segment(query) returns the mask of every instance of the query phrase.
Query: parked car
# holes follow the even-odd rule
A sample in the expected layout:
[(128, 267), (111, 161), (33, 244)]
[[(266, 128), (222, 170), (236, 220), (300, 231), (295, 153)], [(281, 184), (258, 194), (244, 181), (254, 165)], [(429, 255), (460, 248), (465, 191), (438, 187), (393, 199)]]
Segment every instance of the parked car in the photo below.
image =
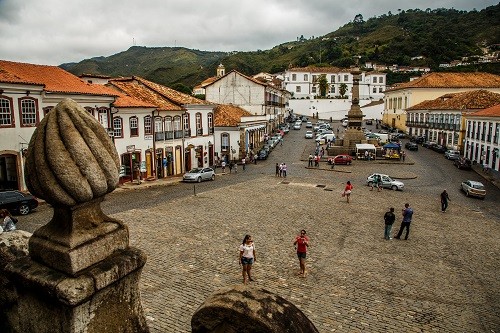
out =
[(372, 125), (372, 123), (373, 123), (371, 119), (366, 119), (365, 123), (367, 124), (365, 125)]
[(328, 164), (332, 164), (333, 161), (336, 165), (350, 165), (352, 162), (352, 158), (350, 155), (342, 154), (341, 155), (337, 155), (334, 157), (332, 157), (328, 158)]
[(411, 141), (417, 143), (417, 144), (421, 144), (425, 142), (426, 141), (424, 137), (422, 136), (415, 136), (411, 138)]
[(308, 121), (307, 120), (306, 127), (307, 128), (313, 128), (312, 122)]
[(454, 161), (454, 165), (459, 169), (470, 170), (472, 167), (472, 163), (470, 159), (463, 157), (461, 157)]
[(200, 182), (204, 180), (214, 180), (215, 178), (215, 172), (212, 168), (206, 167), (208, 168), (194, 168), (189, 171), (189, 172), (185, 173), (183, 177), (183, 181), (188, 182), (194, 181), (195, 182)]
[(405, 148), (411, 151), (418, 151), (418, 145), (414, 142), (408, 142), (405, 144)]
[(26, 215), (33, 210), (38, 206), (38, 202), (36, 198), (30, 194), (26, 194), (22, 192), (15, 190), (9, 190), (0, 192), (0, 209), (7, 209), (11, 214), (15, 214)]
[(264, 149), (261, 149), (258, 154), (257, 157), (258, 160), (266, 160), (269, 154), (269, 151)]
[(456, 150), (447, 150), (445, 153), (445, 158), (449, 159), (450, 160), (456, 160), (460, 158), (460, 152)]
[(381, 187), (386, 188), (388, 188), (394, 190), (403, 190), (404, 186), (404, 183), (400, 181), (392, 179), (392, 178), (387, 175), (383, 174), (375, 173), (367, 177), (367, 184), (368, 186), (372, 186), (374, 179), (374, 177), (378, 175), (379, 176), (381, 177)]
[(297, 123), (295, 123), (293, 127), (294, 130), (300, 130), (301, 128), (301, 124)]
[(469, 180), (467, 180), (461, 183), (461, 189), (465, 192), (466, 196), (473, 196), (478, 197), (482, 199), (484, 199), (486, 195), (486, 191), (483, 184), (481, 182)]
[(431, 149), (439, 153), (445, 153), (447, 150), (448, 149), (444, 146), (440, 145), (435, 145), (431, 147)]
[(313, 137), (313, 132), (311, 131), (306, 131), (305, 136), (306, 139), (312, 139)]

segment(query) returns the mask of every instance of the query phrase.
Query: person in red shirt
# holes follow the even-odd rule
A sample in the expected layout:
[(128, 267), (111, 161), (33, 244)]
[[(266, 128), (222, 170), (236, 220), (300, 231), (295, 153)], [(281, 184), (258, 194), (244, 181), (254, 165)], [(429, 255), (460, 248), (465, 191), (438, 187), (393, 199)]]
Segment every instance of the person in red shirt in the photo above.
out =
[(302, 277), (306, 277), (306, 270), (305, 263), (307, 251), (307, 249), (309, 246), (309, 239), (306, 235), (306, 231), (301, 229), (300, 234), (301, 235), (296, 236), (294, 243), (292, 244), (296, 247), (298, 259), (299, 257), (300, 270), (298, 274)]
[(349, 203), (351, 193), (352, 193), (353, 186), (350, 181), (347, 181), (347, 183), (344, 190), (343, 195), (347, 197), (347, 203)]

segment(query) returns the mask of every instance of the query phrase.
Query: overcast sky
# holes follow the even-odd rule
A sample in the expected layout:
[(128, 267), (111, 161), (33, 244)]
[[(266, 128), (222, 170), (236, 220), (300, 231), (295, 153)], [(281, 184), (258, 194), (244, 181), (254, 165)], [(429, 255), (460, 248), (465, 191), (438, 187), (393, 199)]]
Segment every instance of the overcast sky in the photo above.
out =
[(53, 65), (69, 62), (76, 62), (98, 56), (109, 56), (126, 50), (133, 45), (150, 47), (177, 46), (210, 51), (245, 51), (266, 50), (284, 42), (293, 41), (302, 35), (306, 38), (324, 35), (353, 20), (355, 14), (361, 14), (365, 20), (391, 12), (397, 14), (399, 9), (454, 8), (460, 10), (484, 9), (489, 6), (498, 4), (498, 0), (308, 0), (207, 0), (203, 1), (187, 0), (121, 0), (117, 1), (99, 0), (0, 0), (0, 59), (38, 64)]

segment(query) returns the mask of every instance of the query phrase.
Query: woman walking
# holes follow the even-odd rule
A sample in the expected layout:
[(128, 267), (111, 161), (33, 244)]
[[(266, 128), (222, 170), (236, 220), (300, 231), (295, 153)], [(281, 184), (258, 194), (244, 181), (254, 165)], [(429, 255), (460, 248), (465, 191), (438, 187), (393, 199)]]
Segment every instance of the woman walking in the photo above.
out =
[(306, 231), (304, 229), (300, 231), (300, 236), (296, 236), (294, 243), (293, 243), (296, 248), (297, 252), (297, 255), (299, 260), (300, 270), (298, 274), (302, 277), (306, 277), (306, 270), (305, 263), (307, 251), (307, 247), (309, 247), (309, 239), (306, 235)]
[(240, 253), (239, 254), (239, 263), (242, 267), (243, 284), (247, 284), (247, 276), (249, 281), (254, 281), (251, 276), (251, 271), (252, 265), (256, 259), (255, 247), (251, 236), (246, 234), (239, 248)]
[(347, 199), (347, 203), (351, 202), (350, 201), (350, 196), (352, 192), (353, 186), (350, 181), (347, 181), (347, 183), (344, 190), (343, 195), (344, 197), (345, 195)]

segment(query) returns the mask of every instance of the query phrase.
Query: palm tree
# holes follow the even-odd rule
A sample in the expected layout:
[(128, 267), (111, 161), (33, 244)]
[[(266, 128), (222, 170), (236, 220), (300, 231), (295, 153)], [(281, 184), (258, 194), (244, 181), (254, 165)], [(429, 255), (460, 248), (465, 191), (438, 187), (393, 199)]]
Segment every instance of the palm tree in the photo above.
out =
[(339, 92), (342, 98), (344, 98), (344, 96), (346, 93), (348, 88), (346, 84), (345, 83), (341, 83), (339, 87)]
[(318, 79), (318, 83), (320, 92), (320, 96), (325, 97), (327, 92), (329, 88), (329, 85), (325, 74), (322, 74)]

